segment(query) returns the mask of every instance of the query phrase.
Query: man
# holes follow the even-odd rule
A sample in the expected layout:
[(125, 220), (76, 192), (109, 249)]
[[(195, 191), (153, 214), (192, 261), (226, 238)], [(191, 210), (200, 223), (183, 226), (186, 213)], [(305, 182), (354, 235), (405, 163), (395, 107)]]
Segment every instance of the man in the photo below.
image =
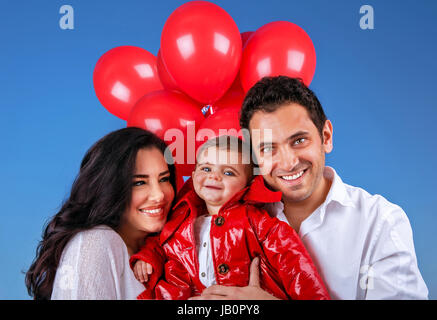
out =
[[(311, 256), (327, 287), (332, 299), (427, 299), (428, 291), (418, 268), (414, 247), (411, 227), (408, 218), (401, 208), (378, 195), (371, 195), (363, 189), (344, 184), (333, 168), (325, 167), (325, 154), (331, 152), (333, 130), (331, 122), (327, 119), (320, 103), (314, 93), (297, 79), (280, 76), (260, 80), (246, 95), (241, 111), (240, 126), (250, 131), (252, 146), (265, 181), (273, 190), (283, 192), (282, 201), (265, 207), (268, 212), (279, 219), (288, 223), (296, 230)], [(253, 274), (249, 286), (244, 288), (212, 286), (204, 291), (200, 299), (266, 299), (273, 298), (260, 288), (256, 260), (251, 267)]]

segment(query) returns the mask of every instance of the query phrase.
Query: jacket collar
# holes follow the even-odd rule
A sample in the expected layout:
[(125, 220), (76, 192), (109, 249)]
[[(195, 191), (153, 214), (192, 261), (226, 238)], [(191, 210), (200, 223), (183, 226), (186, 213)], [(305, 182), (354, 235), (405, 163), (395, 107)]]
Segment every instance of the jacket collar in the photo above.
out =
[[(240, 202), (255, 204), (271, 203), (281, 201), (282, 193), (273, 191), (267, 188), (261, 175), (259, 175), (252, 179), (249, 185), (237, 193), (223, 205), (219, 212), (220, 212), (229, 208)], [(173, 207), (173, 210), (175, 210), (185, 203), (189, 203), (193, 206), (197, 207), (205, 203), (195, 192), (191, 177), (186, 182), (180, 191), (177, 197), (176, 203)]]
[[(204, 201), (195, 193), (191, 177), (184, 185), (178, 194), (176, 203), (173, 207), (172, 212), (168, 221), (161, 232), (160, 237), (160, 243), (163, 244), (175, 231), (189, 215), (196, 217), (199, 211), (206, 208)], [(237, 193), (220, 208), (218, 215), (222, 215), (225, 211), (243, 203), (246, 204), (255, 204), (274, 203), (282, 200), (282, 192), (274, 192), (267, 188), (261, 175), (258, 175), (253, 179), (249, 185)]]
[(272, 191), (265, 185), (263, 177), (259, 175), (254, 178), (248, 186), (239, 192), (226, 203), (221, 209), (225, 210), (237, 202), (241, 202), (253, 204), (258, 204), (271, 203), (275, 202), (280, 201), (282, 197), (282, 193), (278, 191), (279, 192)]

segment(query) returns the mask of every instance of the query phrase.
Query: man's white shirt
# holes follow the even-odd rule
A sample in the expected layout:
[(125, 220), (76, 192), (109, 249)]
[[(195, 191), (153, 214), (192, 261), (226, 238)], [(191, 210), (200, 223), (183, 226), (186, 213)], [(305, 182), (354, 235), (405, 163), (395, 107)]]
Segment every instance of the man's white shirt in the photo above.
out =
[[(323, 176), (332, 181), (330, 190), (324, 203), (302, 222), (298, 233), (327, 287), (332, 299), (428, 299), (428, 290), (418, 268), (410, 223), (406, 214), (400, 207), (388, 201), (380, 195), (371, 195), (363, 189), (344, 184), (333, 168), (325, 167)], [(288, 223), (283, 211), (284, 207), (282, 201), (271, 204), (266, 204), (265, 209), (273, 216), (284, 222)]]

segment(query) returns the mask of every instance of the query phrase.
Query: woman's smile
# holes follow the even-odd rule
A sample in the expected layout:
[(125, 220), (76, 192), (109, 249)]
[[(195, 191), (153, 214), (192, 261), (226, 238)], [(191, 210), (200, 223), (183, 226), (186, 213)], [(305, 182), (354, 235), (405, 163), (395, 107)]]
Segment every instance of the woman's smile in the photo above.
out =
[(144, 214), (148, 216), (154, 217), (155, 216), (159, 216), (163, 214), (164, 212), (164, 205), (161, 206), (153, 208), (145, 208), (139, 209), (140, 213)]

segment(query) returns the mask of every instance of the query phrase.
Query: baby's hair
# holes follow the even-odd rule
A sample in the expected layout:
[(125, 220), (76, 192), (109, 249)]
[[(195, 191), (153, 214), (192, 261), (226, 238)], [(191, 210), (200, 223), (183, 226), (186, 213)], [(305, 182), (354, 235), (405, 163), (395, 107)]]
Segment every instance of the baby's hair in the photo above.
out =
[(248, 172), (250, 172), (250, 176), (252, 176), (254, 164), (252, 160), (253, 158), (250, 143), (242, 140), (242, 139), (235, 136), (223, 135), (218, 137), (210, 139), (203, 144), (199, 149), (197, 153), (197, 158), (207, 149), (211, 147), (216, 147), (217, 149), (229, 151), (234, 151), (238, 152), (241, 156), (241, 163), (248, 166)]
[(210, 147), (215, 147), (218, 149), (230, 151), (236, 151), (243, 156), (243, 164), (252, 164), (251, 149), (250, 144), (237, 137), (228, 135), (223, 135), (218, 137), (210, 139), (203, 144), (198, 151), (198, 156), (205, 150)]

